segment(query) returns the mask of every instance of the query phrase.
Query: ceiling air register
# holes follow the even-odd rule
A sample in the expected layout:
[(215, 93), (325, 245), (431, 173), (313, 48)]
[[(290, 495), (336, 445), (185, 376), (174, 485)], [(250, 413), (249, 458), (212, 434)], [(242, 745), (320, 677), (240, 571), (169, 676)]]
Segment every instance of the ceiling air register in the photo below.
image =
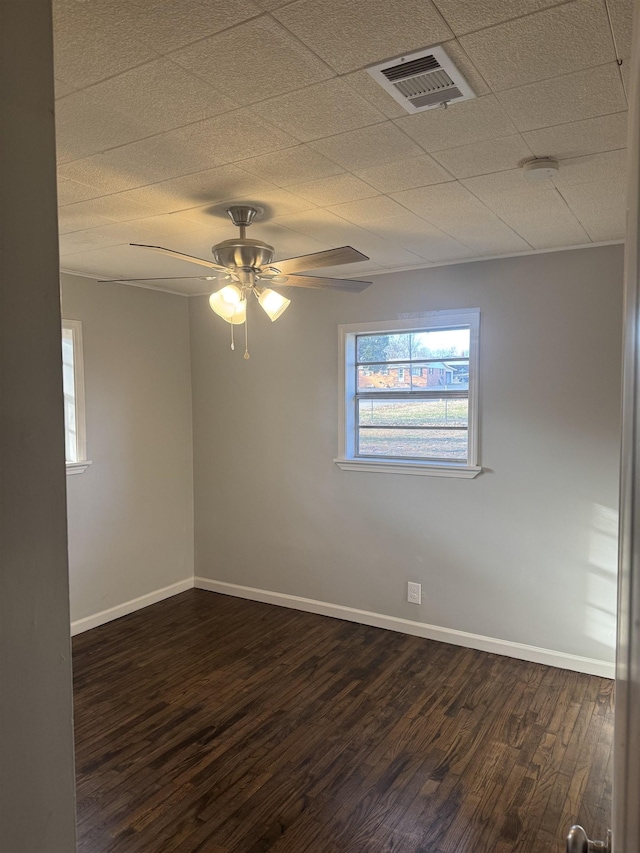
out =
[(411, 114), (475, 97), (471, 88), (442, 47), (432, 47), (379, 63), (367, 69), (368, 73), (397, 101)]

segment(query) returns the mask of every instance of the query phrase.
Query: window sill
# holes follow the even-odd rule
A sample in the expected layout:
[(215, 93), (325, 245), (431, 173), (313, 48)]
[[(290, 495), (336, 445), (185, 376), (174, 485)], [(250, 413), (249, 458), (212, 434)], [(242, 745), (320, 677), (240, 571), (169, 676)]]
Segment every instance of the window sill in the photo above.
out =
[(85, 461), (73, 462), (66, 462), (66, 472), (67, 476), (79, 474), (84, 473), (93, 462), (86, 460)]
[(342, 470), (353, 471), (400, 474), (471, 479), (477, 477), (482, 471), (482, 467), (476, 466), (458, 465), (454, 464), (448, 465), (436, 463), (403, 461), (388, 461), (368, 459), (334, 459), (335, 464)]

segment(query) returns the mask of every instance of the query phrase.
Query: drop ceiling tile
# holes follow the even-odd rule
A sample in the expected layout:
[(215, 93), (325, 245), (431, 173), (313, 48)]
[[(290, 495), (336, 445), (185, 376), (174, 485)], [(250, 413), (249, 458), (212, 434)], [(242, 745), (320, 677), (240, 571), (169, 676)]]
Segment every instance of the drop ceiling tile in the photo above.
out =
[(510, 169), (514, 168), (519, 162), (532, 156), (531, 150), (520, 134), (487, 141), (438, 152), (434, 152), (432, 156), (444, 167), (457, 178), (462, 178)]
[(83, 212), (78, 213), (73, 210), (74, 205), (70, 205), (59, 209), (58, 218), (58, 229), (60, 234), (65, 234), (77, 231), (83, 231), (87, 229), (112, 224), (113, 220), (97, 215), (89, 215)]
[(262, 16), (194, 44), (171, 55), (172, 59), (195, 75), (207, 81), (239, 104), (248, 104), (311, 85), (334, 76), (334, 72), (270, 16)]
[(426, 220), (433, 225), (449, 233), (449, 228), (462, 220), (468, 220), (482, 222), (485, 217), (491, 218), (491, 212), (463, 186), (456, 182), (408, 190), (396, 193), (391, 196), (404, 207)]
[(257, 205), (264, 210), (263, 217), (267, 222), (280, 215), (287, 215), (312, 210), (316, 204), (311, 200), (303, 198), (293, 193), (292, 188), (286, 189), (278, 188), (258, 191), (254, 188), (251, 192), (237, 193), (231, 200), (235, 203), (241, 203)]
[(313, 180), (341, 173), (343, 169), (307, 145), (300, 145), (241, 161), (237, 163), (238, 167), (253, 176), (257, 176), (278, 186), (285, 187), (294, 184)]
[(57, 186), (58, 204), (61, 206), (98, 197), (102, 195), (101, 191), (87, 185), (70, 180), (58, 175)]
[(474, 64), (462, 46), (459, 40), (455, 39), (446, 42), (442, 45), (446, 52), (472, 89), (476, 97), (479, 97), (490, 93), (491, 89), (478, 69)]
[(209, 251), (213, 240), (211, 227), (202, 225), (191, 220), (183, 218), (177, 213), (168, 213), (140, 219), (132, 223), (138, 228), (143, 228), (157, 235), (162, 235), (170, 238), (179, 238), (200, 239), (204, 241)]
[(326, 0), (320, 4), (315, 0), (300, 0), (273, 13), (291, 31), (338, 72), (346, 73), (383, 59), (442, 42), (452, 37), (452, 32), (429, 0), (404, 0), (403, 4), (390, 3), (385, 0), (351, 0), (347, 6), (342, 0)]
[(603, 0), (575, 0), (569, 3), (549, 9), (460, 38), (460, 43), (494, 91), (515, 87), (613, 61), (615, 57)]
[[(322, 242), (331, 247), (350, 245), (361, 251), (366, 252), (359, 244), (362, 240), (370, 241), (372, 236), (370, 233), (321, 208), (317, 208), (294, 216), (278, 216), (274, 221), (291, 230)], [(353, 271), (357, 264), (348, 264), (348, 270)]]
[(261, 8), (249, 0), (147, 0), (143, 3), (133, 3), (128, 0), (120, 0), (115, 4), (114, 13), (135, 33), (138, 40), (159, 53), (167, 53), (238, 24), (261, 13)]
[(619, 112), (626, 110), (626, 102), (616, 62), (599, 67), (576, 72), (552, 79), (531, 84), (499, 93), (500, 102), (520, 131), (527, 131)]
[(273, 124), (301, 141), (308, 141), (338, 134), (384, 121), (385, 117), (341, 80), (333, 79), (296, 92), (289, 93), (253, 106), (252, 110)]
[(435, 4), (453, 31), (457, 34), (462, 34), (486, 28), (505, 21), (524, 16), (556, 4), (558, 0), (520, 0), (516, 3), (512, 0), (482, 0), (482, 2), (460, 2), (460, 0), (434, 0)]
[(623, 80), (623, 84), (627, 99), (628, 99), (631, 89), (631, 65), (629, 61), (624, 61), (624, 59), (622, 64), (619, 69), (620, 73)]
[(509, 170), (461, 180), (462, 185), (490, 209), (501, 217), (511, 212), (520, 212), (524, 210), (540, 210), (549, 217), (553, 214), (564, 212), (564, 204), (551, 180), (535, 183), (528, 182), (520, 169)]
[(369, 198), (340, 204), (330, 207), (329, 211), (357, 225), (363, 225), (371, 221), (406, 213), (405, 209), (394, 200), (384, 195), (380, 195)]
[[(169, 143), (174, 151), (173, 158), (182, 167), (182, 174), (232, 162), (242, 160), (265, 153), (294, 145), (299, 140), (282, 132), (265, 121), (252, 110), (243, 109), (177, 129), (165, 135), (165, 141)], [(197, 163), (196, 169), (191, 167)]]
[(132, 142), (177, 127), (190, 124), (233, 108), (232, 102), (166, 59), (160, 59), (126, 72), (114, 78), (68, 96), (57, 103), (56, 126), (59, 144), (65, 149), (76, 152), (76, 158)]
[(447, 182), (452, 180), (451, 174), (446, 171), (429, 155), (423, 155), (418, 157), (357, 171), (356, 175), (376, 189), (383, 193), (390, 193), (418, 187)]
[[(224, 240), (238, 237), (238, 230), (234, 228), (230, 221), (228, 226), (217, 216), (208, 212), (203, 208), (201, 221), (188, 220), (180, 215), (181, 225), (170, 234), (163, 234), (158, 239), (158, 244), (171, 249), (203, 259), (212, 259), (212, 246)], [(177, 218), (177, 214), (169, 214), (172, 218)], [(186, 224), (191, 227), (186, 229), (182, 226)]]
[(623, 148), (626, 144), (628, 112), (622, 112), (611, 115), (601, 116), (585, 120), (527, 132), (523, 136), (536, 157), (552, 156), (559, 160)]
[(515, 251), (523, 251), (530, 247), (507, 226), (487, 207), (458, 182), (416, 189), (394, 194), (393, 197), (404, 206), (462, 243), (482, 254), (491, 254)]
[(561, 211), (554, 210), (553, 215), (540, 209), (525, 208), (518, 210), (511, 210), (502, 216), (503, 221), (531, 245), (534, 249), (546, 249), (572, 245), (582, 245), (590, 242), (589, 236), (573, 213), (565, 204)]
[(98, 190), (98, 195), (116, 193), (159, 180), (164, 177), (171, 164), (174, 169), (182, 170), (183, 163), (178, 164), (170, 147), (164, 148), (165, 134), (84, 158), (58, 165), (58, 174), (64, 178), (89, 185)]
[(94, 102), (140, 121), (146, 129), (150, 128), (155, 132), (160, 132), (201, 120), (236, 108), (237, 104), (206, 83), (186, 71), (167, 58), (161, 58), (92, 87), (91, 92)]
[(561, 162), (559, 174), (552, 180), (556, 187), (562, 191), (567, 187), (596, 181), (623, 185), (626, 179), (627, 159), (627, 153), (626, 149), (612, 151), (565, 160)]
[(257, 4), (266, 11), (272, 11), (287, 4), (291, 2), (291, 0), (256, 0)]
[(339, 78), (358, 94), (388, 118), (402, 117), (407, 114), (406, 110), (387, 92), (377, 83), (373, 79), (367, 71), (361, 70), (343, 76)]
[(323, 206), (338, 204), (342, 202), (353, 201), (377, 195), (372, 187), (351, 174), (344, 173), (338, 175), (291, 186), (290, 191), (316, 205)]
[(154, 132), (153, 127), (147, 128), (133, 118), (121, 115), (115, 110), (96, 103), (89, 89), (71, 94), (56, 103), (56, 143), (58, 155), (58, 162), (80, 159), (105, 149), (123, 145), (141, 137), (150, 135)]
[(617, 47), (621, 58), (628, 59), (631, 55), (632, 35), (633, 13), (634, 4), (633, 0), (608, 0), (608, 3)]
[(451, 229), (450, 234), (457, 240), (476, 252), (480, 256), (487, 256), (526, 252), (532, 248), (529, 243), (499, 219), (480, 222), (463, 222)]
[(71, 93), (76, 91), (76, 87), (68, 84), (64, 82), (59, 79), (55, 79), (54, 83), (55, 87), (55, 98), (59, 99)]
[(136, 38), (136, 33), (121, 16), (114, 14), (110, 3), (80, 3), (75, 0), (55, 0), (53, 4), (54, 39), (54, 60), (55, 74), (60, 80), (77, 88), (81, 88), (121, 73), (155, 58), (156, 54)]
[(297, 142), (250, 112), (240, 110), (220, 117), (216, 117), (113, 149), (103, 153), (61, 165), (59, 171), (62, 176), (94, 186), (107, 192), (118, 192), (190, 173), (200, 172), (236, 159), (242, 159), (290, 146)]
[[(290, 215), (314, 209), (315, 204), (283, 189), (275, 189), (273, 190), (238, 194), (233, 198), (225, 199), (225, 202), (232, 201), (237, 204), (247, 204), (256, 205), (263, 208), (265, 218), (270, 219), (280, 215)], [(181, 217), (204, 224), (219, 221), (227, 216), (218, 203), (214, 205), (208, 205), (180, 211)], [(236, 230), (232, 236), (237, 236)]]
[(390, 120), (384, 123), (378, 124), (319, 140), (310, 143), (310, 147), (324, 155), (346, 169), (352, 171), (384, 164), (422, 154), (422, 149), (414, 141), (395, 126)]
[(65, 220), (69, 217), (74, 218), (84, 216), (88, 218), (95, 216), (104, 218), (113, 222), (123, 222), (148, 217), (153, 211), (149, 208), (117, 195), (111, 195), (63, 206), (60, 210), (60, 214)]
[(625, 237), (626, 219), (626, 187), (624, 182), (611, 182), (595, 181), (562, 188), (562, 193), (568, 205), (587, 232), (593, 241), (621, 240)]
[(59, 241), (59, 247), (62, 264), (64, 266), (67, 257), (74, 254), (107, 247), (124, 242), (119, 239), (110, 238), (102, 234), (100, 228), (89, 229), (68, 233), (60, 234)]
[(181, 210), (208, 205), (214, 205), (249, 192), (263, 192), (275, 188), (270, 183), (254, 177), (232, 165), (225, 165), (216, 168), (191, 174), (131, 190), (120, 194), (121, 198), (144, 205), (156, 213), (170, 213)]
[(472, 100), (457, 103), (446, 109), (434, 109), (395, 120), (397, 125), (420, 144), (428, 152), (442, 150), (514, 134), (516, 128), (503, 107), (493, 94)]
[(367, 222), (365, 228), (378, 236), (410, 251), (431, 262), (444, 262), (458, 259), (462, 260), (476, 255), (476, 253), (429, 223), (409, 211), (404, 210), (399, 214)]
[(132, 243), (154, 244), (159, 232), (144, 224), (148, 220), (138, 220), (130, 222), (114, 222), (89, 229), (60, 235), (60, 241), (61, 253), (65, 255), (119, 245), (127, 246)]

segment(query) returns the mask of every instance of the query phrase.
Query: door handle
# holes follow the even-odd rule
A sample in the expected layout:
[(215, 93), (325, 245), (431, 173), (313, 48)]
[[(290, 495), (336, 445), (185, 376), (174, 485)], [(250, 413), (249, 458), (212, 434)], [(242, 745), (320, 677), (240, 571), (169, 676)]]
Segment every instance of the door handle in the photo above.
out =
[(611, 853), (611, 829), (607, 833), (607, 840), (603, 841), (597, 840), (593, 841), (588, 838), (584, 829), (578, 825), (573, 825), (568, 833), (566, 847), (567, 853), (597, 853), (597, 851), (602, 851), (602, 853)]

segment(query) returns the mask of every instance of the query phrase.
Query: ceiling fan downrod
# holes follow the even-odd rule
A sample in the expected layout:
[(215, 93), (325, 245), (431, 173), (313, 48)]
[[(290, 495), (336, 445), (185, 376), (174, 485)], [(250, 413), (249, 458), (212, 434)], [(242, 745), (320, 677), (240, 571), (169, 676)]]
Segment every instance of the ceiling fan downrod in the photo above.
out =
[(225, 210), (230, 217), (234, 225), (240, 229), (240, 239), (246, 239), (246, 228), (250, 226), (256, 216), (263, 211), (256, 207), (248, 205), (232, 205)]

